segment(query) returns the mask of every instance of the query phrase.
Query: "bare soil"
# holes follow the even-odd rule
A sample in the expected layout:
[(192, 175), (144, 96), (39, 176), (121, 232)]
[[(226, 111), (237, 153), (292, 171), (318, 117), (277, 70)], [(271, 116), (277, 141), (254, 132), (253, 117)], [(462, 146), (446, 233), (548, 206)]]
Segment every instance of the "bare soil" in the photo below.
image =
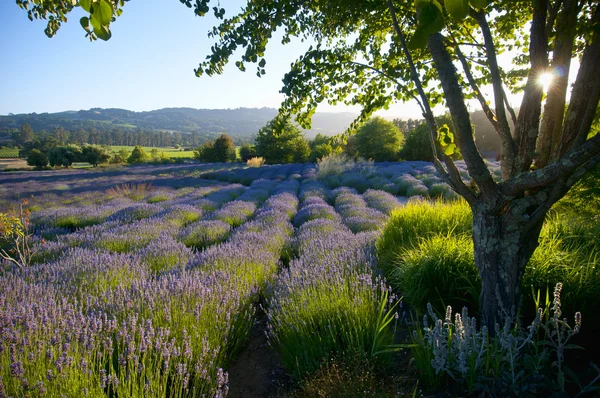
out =
[(229, 391), (228, 398), (269, 398), (276, 397), (291, 384), (289, 377), (280, 362), (277, 355), (268, 344), (266, 334), (267, 318), (264, 313), (255, 320), (248, 344), (229, 367)]

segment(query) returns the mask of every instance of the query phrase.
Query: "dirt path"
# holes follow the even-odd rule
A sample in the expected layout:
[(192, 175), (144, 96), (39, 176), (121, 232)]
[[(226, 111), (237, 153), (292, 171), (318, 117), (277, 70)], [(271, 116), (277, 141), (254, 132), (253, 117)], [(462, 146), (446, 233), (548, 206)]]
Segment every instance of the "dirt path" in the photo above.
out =
[(269, 347), (265, 333), (267, 321), (266, 315), (261, 311), (256, 320), (253, 327), (248, 344), (228, 369), (230, 386), (228, 398), (270, 398), (277, 397), (278, 392), (282, 391), (288, 383), (288, 377), (280, 362), (276, 353)]

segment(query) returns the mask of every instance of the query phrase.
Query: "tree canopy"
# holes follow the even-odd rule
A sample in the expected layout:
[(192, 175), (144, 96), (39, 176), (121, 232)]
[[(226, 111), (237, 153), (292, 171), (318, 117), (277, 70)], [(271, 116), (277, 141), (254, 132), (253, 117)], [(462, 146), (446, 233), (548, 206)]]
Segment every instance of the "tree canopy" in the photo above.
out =
[(359, 157), (366, 159), (371, 159), (375, 161), (393, 161), (398, 160), (400, 150), (404, 141), (404, 137), (401, 132), (395, 124), (380, 117), (373, 117), (360, 127), (356, 133), (356, 147)]
[(306, 161), (310, 153), (310, 148), (300, 129), (292, 123), (289, 117), (276, 118), (267, 123), (258, 133), (255, 142), (256, 156), (263, 157), (268, 164), (298, 163)]

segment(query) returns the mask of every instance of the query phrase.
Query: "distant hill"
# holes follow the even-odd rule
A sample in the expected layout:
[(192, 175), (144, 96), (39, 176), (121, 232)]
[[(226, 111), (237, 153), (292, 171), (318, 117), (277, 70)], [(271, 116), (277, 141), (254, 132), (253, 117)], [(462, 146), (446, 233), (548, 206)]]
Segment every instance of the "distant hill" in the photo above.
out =
[[(273, 108), (202, 109), (184, 108), (167, 108), (151, 111), (138, 112), (114, 108), (94, 108), (87, 110), (52, 113), (32, 113), (0, 116), (0, 135), (19, 128), (22, 124), (27, 123), (36, 131), (46, 130), (51, 131), (57, 127), (62, 127), (70, 131), (80, 129), (88, 130), (92, 127), (100, 131), (110, 131), (120, 127), (123, 131), (132, 130), (169, 131), (173, 132), (190, 133), (194, 132), (213, 139), (217, 133), (224, 132), (243, 141), (252, 139), (260, 129), (277, 114), (277, 110)], [(312, 139), (318, 132), (329, 136), (344, 132), (358, 114), (348, 112), (336, 113), (318, 112), (314, 116), (311, 130), (305, 131), (307, 138)], [(492, 125), (487, 119), (482, 111), (471, 112), (471, 118), (475, 128), (476, 142), (481, 151), (491, 153), (500, 151), (500, 140)]]
[[(275, 108), (204, 109), (182, 108), (166, 108), (152, 111), (138, 112), (113, 108), (108, 109), (98, 108), (93, 108), (89, 110), (69, 111), (54, 113), (37, 113), (0, 116), (0, 132), (20, 127), (24, 123), (28, 123), (35, 131), (46, 130), (50, 131), (57, 127), (62, 127), (68, 130), (75, 130), (79, 128), (88, 129), (93, 127), (99, 130), (111, 130), (117, 127), (122, 129), (163, 130), (181, 132), (189, 132), (212, 133), (225, 132), (231, 135), (241, 137), (253, 135), (278, 113)], [(352, 113), (315, 113), (312, 129), (306, 132), (307, 138), (313, 138), (318, 132), (328, 135), (332, 135), (344, 132), (357, 115)]]

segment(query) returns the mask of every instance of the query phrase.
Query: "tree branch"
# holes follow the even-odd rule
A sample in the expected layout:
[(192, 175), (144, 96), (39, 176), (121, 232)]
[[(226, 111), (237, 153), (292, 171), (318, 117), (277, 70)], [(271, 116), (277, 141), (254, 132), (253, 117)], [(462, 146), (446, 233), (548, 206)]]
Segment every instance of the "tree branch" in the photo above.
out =
[(458, 44), (455, 48), (455, 51), (463, 67), (468, 82), (476, 95), (479, 102), (483, 109), (484, 113), (497, 132), (498, 125), (495, 113), (492, 111), (477, 84), (472, 74), (467, 61)]
[[(578, 146), (585, 142), (600, 100), (600, 80), (597, 76), (600, 65), (600, 34), (596, 30), (592, 36), (591, 42), (587, 44), (584, 50), (576, 80), (572, 90), (569, 104), (562, 129), (562, 137), (560, 147), (561, 155)], [(600, 7), (596, 7), (592, 22), (600, 23)]]
[(503, 87), (503, 93), (504, 101), (505, 105), (509, 112), (511, 116), (512, 121), (514, 126), (516, 126), (517, 122), (517, 118), (515, 112), (510, 103), (506, 94), (506, 92)]
[(496, 51), (492, 35), (484, 12), (480, 11), (475, 12), (471, 12), (481, 29), (484, 39), (485, 49), (493, 87), (497, 125), (496, 129), (502, 141), (501, 164), (503, 179), (509, 179), (515, 172), (515, 148), (507, 118), (504, 105), (504, 90), (496, 56)]
[(534, 2), (533, 18), (531, 26), (531, 37), (529, 51), (530, 51), (531, 67), (529, 72), (519, 113), (518, 120), (515, 130), (515, 141), (517, 152), (516, 172), (523, 172), (529, 170), (532, 162), (535, 148), (539, 131), (539, 123), (541, 112), (541, 104), (543, 91), (542, 87), (538, 82), (539, 76), (547, 69), (548, 61), (546, 28), (547, 0), (538, 0)]
[(445, 47), (442, 35), (438, 33), (429, 35), (428, 42), (428, 48), (433, 58), (444, 93), (445, 98), (453, 120), (455, 128), (457, 129), (455, 136), (459, 147), (472, 177), (484, 196), (491, 198), (497, 197), (498, 192), (498, 188), (489, 171), (474, 142), (473, 136), (473, 132), (468, 111), (466, 107), (464, 97), (456, 74), (456, 70), (450, 55)]
[(473, 203), (476, 198), (475, 194), (465, 185), (454, 163), (450, 157), (442, 153), (443, 159), (448, 169), (447, 172), (443, 167), (439, 161), (437, 144), (437, 125), (430, 106), (429, 101), (424, 91), (412, 57), (406, 43), (405, 37), (398, 22), (392, 0), (388, 0), (388, 4), (394, 27), (400, 43), (403, 52), (407, 59), (411, 73), (411, 77), (421, 98), (424, 111), (423, 115), (428, 125), (430, 132), (430, 140), (432, 148), (433, 158), (433, 163), (441, 178), (450, 183), (454, 190), (466, 199), (469, 203)]
[(559, 160), (552, 163), (543, 168), (530, 172), (525, 172), (511, 179), (500, 184), (501, 193), (506, 197), (511, 198), (521, 194), (526, 190), (541, 187), (553, 183), (562, 178), (569, 177), (582, 165), (600, 154), (600, 134), (597, 134), (580, 146), (572, 150), (566, 155)]
[(577, 0), (564, 0), (563, 5), (557, 19), (556, 26), (556, 37), (554, 41), (552, 62), (550, 70), (553, 74), (553, 79), (549, 87), (545, 103), (537, 146), (537, 156), (535, 160), (536, 167), (544, 167), (547, 163), (560, 157), (560, 147), (569, 73), (576, 30), (577, 14)]

